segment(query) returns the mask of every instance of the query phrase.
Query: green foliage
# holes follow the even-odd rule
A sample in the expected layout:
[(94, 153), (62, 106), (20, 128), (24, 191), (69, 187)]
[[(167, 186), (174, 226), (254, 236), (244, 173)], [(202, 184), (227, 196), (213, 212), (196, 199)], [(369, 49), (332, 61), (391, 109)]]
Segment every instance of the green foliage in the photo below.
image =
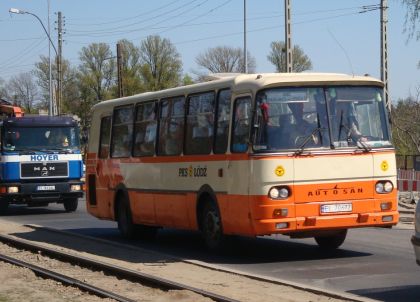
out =
[(406, 99), (398, 101), (397, 105), (393, 105), (391, 110), (392, 128), (393, 140), (397, 150), (397, 153), (403, 155), (409, 155), (420, 154), (420, 97), (420, 91), (416, 98), (412, 96)]
[(156, 35), (154, 36), (149, 36), (141, 42), (140, 49), (140, 64), (141, 62), (140, 74), (142, 78), (144, 86), (147, 91), (154, 91), (178, 86), (180, 82), (182, 69), (182, 63), (180, 55), (173, 44), (167, 39)]
[[(286, 72), (286, 52), (285, 43), (281, 41), (275, 41), (270, 44), (271, 50), (267, 58), (276, 68), (276, 72)], [(312, 69), (312, 64), (309, 58), (298, 45), (294, 45), (292, 52), (293, 52), (292, 65), (293, 72), (300, 72)]]
[[(227, 46), (220, 46), (216, 47), (207, 49), (204, 53), (200, 53), (195, 60), (197, 64), (200, 68), (204, 68), (212, 73), (241, 73), (245, 70), (244, 66), (245, 62), (243, 51), (241, 48), (235, 48)], [(256, 64), (255, 59), (247, 52), (247, 58), (248, 72), (251, 73), (255, 71)]]

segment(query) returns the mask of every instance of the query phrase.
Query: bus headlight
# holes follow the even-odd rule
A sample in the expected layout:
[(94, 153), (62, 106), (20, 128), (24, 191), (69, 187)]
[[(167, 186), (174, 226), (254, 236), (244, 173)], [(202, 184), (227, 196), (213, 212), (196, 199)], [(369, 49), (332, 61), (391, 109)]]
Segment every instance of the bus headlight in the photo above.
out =
[(289, 197), (290, 193), (289, 189), (286, 187), (272, 187), (269, 191), (269, 197), (272, 199), (285, 199)]
[(393, 184), (389, 181), (381, 181), (376, 184), (375, 187), (376, 192), (380, 194), (384, 194), (392, 192), (393, 188)]

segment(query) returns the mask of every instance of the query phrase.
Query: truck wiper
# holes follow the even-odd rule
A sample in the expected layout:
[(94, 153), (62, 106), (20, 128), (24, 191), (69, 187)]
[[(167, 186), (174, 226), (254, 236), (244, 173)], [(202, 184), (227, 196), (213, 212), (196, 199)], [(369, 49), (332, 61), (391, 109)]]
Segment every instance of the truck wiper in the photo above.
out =
[[(299, 146), (298, 150), (295, 151), (294, 155), (301, 155), (303, 152), (307, 143), (312, 140), (314, 140), (315, 135), (319, 133), (321, 133), (321, 131), (323, 131), (327, 130), (327, 128), (317, 127), (312, 132), (312, 133), (305, 137), (305, 138), (301, 145)], [(322, 144), (322, 133), (321, 136), (321, 146)]]

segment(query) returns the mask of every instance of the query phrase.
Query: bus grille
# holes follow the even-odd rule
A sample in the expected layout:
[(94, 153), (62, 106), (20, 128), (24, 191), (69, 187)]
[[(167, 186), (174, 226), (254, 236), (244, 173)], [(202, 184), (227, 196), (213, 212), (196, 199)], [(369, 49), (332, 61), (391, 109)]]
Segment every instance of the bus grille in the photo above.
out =
[(68, 162), (40, 162), (38, 163), (21, 163), (21, 178), (41, 178), (62, 177), (68, 177)]

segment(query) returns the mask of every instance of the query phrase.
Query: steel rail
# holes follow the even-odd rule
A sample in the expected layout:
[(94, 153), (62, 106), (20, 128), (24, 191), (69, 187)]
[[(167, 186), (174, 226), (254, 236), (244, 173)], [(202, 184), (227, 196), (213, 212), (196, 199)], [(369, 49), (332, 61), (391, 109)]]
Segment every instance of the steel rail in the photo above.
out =
[(54, 280), (62, 283), (66, 285), (78, 288), (83, 291), (90, 293), (102, 298), (110, 298), (122, 302), (134, 302), (134, 300), (127, 298), (117, 294), (98, 287), (93, 286), (79, 280), (55, 272), (23, 261), (0, 254), (0, 261), (6, 262), (17, 266), (27, 268), (33, 271), (37, 275), (41, 277)]
[(218, 302), (240, 302), (234, 299), (186, 285), (166, 279), (128, 269), (85, 257), (67, 253), (33, 243), (31, 243), (25, 240), (18, 239), (8, 235), (0, 234), (0, 242), (8, 244), (12, 246), (32, 251), (33, 252), (41, 252), (45, 255), (50, 257), (88, 268), (106, 272), (115, 276), (119, 276), (131, 281), (167, 290), (188, 290)]

